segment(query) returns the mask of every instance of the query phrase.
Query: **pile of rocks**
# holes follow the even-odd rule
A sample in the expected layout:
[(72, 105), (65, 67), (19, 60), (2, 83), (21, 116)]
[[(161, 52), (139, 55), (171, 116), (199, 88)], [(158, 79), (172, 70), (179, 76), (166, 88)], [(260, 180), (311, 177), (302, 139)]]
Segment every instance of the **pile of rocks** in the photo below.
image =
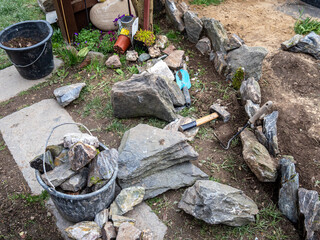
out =
[[(108, 149), (100, 147), (99, 142), (97, 138), (87, 134), (68, 134), (64, 136), (63, 143), (59, 145), (52, 145), (47, 147), (45, 153), (35, 158), (30, 162), (30, 166), (36, 169), (42, 174), (41, 177), (48, 186), (54, 186), (59, 191), (69, 194), (85, 194), (96, 191), (108, 183), (117, 168), (118, 153), (116, 149)], [(43, 160), (45, 163), (45, 174), (43, 167)]]

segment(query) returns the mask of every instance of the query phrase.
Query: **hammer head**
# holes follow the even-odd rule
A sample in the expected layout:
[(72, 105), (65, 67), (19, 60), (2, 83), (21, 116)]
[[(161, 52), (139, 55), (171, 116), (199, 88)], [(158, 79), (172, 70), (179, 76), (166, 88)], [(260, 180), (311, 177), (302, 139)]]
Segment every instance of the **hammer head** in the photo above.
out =
[(217, 113), (218, 113), (220, 119), (221, 119), (225, 122), (229, 121), (230, 117), (230, 113), (225, 110), (227, 108), (222, 106), (221, 106), (218, 104), (212, 104), (210, 107), (210, 113), (216, 112)]

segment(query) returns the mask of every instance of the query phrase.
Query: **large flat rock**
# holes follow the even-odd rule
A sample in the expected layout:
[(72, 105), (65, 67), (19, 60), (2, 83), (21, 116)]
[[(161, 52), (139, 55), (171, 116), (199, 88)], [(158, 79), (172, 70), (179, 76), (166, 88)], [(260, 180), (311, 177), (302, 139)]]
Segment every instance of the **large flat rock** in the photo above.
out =
[[(47, 99), (12, 114), (0, 119), (0, 130), (4, 139), (4, 140), (23, 175), (31, 189), (33, 194), (40, 194), (43, 189), (37, 182), (34, 169), (29, 166), (29, 161), (33, 159), (34, 157), (43, 153), (44, 151), (46, 141), (53, 127), (59, 124), (73, 121), (71, 117), (66, 110), (59, 105), (54, 99)], [(66, 133), (75, 132), (80, 132), (76, 125), (68, 125), (57, 128), (54, 132), (48, 144), (54, 144), (62, 142), (62, 138)]]
[[(0, 89), (3, 91), (0, 91), (0, 102), (5, 101), (17, 95), (17, 94), (30, 88), (33, 86), (43, 82), (49, 77), (50, 77), (52, 73), (45, 77), (37, 80), (27, 80), (20, 76), (20, 75), (14, 66), (10, 66), (10, 67), (4, 69), (0, 71)], [(60, 60), (56, 58), (54, 58), (54, 64), (55, 68), (54, 68), (53, 72), (60, 66), (64, 63)]]

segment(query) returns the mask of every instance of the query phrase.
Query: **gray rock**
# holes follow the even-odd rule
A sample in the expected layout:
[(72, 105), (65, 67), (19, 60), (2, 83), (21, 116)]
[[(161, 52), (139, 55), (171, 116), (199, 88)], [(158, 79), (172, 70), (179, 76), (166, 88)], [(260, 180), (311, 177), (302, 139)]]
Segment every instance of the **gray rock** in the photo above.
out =
[(196, 180), (208, 179), (208, 175), (203, 172), (198, 168), (188, 161), (184, 163), (178, 164), (138, 180), (121, 184), (122, 187), (135, 186), (140, 186), (144, 187), (146, 192), (144, 198), (144, 200), (152, 198), (157, 196), (169, 190), (174, 189), (178, 189), (184, 187), (190, 186), (195, 183)]
[(209, 38), (205, 37), (205, 38), (200, 39), (196, 45), (196, 47), (200, 52), (203, 55), (209, 54), (209, 53), (211, 50), (211, 43)]
[(263, 132), (262, 126), (257, 126), (255, 130), (255, 135), (257, 139), (263, 146), (267, 147), (267, 140)]
[(105, 63), (105, 65), (109, 68), (120, 68), (122, 65), (120, 59), (121, 58), (117, 55), (113, 55), (109, 57)]
[(261, 47), (249, 47), (245, 45), (242, 45), (241, 47), (232, 51), (228, 52), (227, 57), (227, 64), (228, 62), (230, 69), (232, 77), (233, 75), (239, 67), (243, 67), (245, 70), (245, 79), (247, 79), (251, 77), (254, 77), (256, 81), (260, 80), (262, 73), (262, 64), (263, 60), (267, 54), (268, 52), (265, 48)]
[(158, 76), (150, 74), (145, 74), (141, 75), (134, 75), (129, 80), (115, 83), (111, 92), (111, 98), (114, 114), (115, 117), (120, 118), (139, 117), (146, 116), (153, 116), (170, 122), (177, 118), (173, 105), (172, 94), (166, 80)]
[(299, 52), (306, 53), (312, 55), (315, 59), (320, 59), (320, 36), (313, 32), (310, 32), (309, 34), (303, 37), (301, 35), (297, 35), (295, 36), (291, 39), (281, 44), (282, 49), (293, 52)]
[(52, 0), (37, 0), (38, 2), (39, 7), (45, 12), (50, 12), (55, 10), (54, 3), (54, 1)]
[(80, 142), (79, 142), (72, 146), (73, 147), (69, 150), (68, 154), (71, 166), (71, 168), (73, 171), (77, 171), (86, 165), (96, 156), (97, 152), (96, 148), (90, 145), (85, 144)]
[(212, 49), (216, 52), (217, 51), (226, 52), (226, 47), (228, 46), (229, 40), (226, 32), (222, 24), (218, 21), (212, 18), (211, 19), (207, 18), (202, 18), (203, 25), (207, 33), (207, 35), (211, 41), (212, 45)]
[(109, 210), (107, 209), (105, 209), (101, 211), (95, 215), (95, 219), (94, 220), (98, 225), (100, 228), (104, 228), (102, 227), (108, 222), (109, 214)]
[(222, 51), (218, 51), (214, 53), (214, 58), (213, 60), (214, 66), (219, 75), (225, 75), (228, 71), (228, 65), (225, 59), (226, 57), (225, 53), (221, 52)]
[[(142, 202), (142, 203), (138, 205), (131, 211), (125, 214), (125, 216), (136, 220), (135, 225), (138, 228), (142, 230), (148, 229), (152, 232), (153, 238), (150, 239), (155, 240), (163, 240), (166, 233), (167, 229), (166, 225), (160, 221), (160, 220), (150, 207), (144, 202)], [(143, 239), (145, 239), (145, 235), (143, 235)]]
[(106, 182), (103, 180), (109, 181), (112, 177), (114, 172), (117, 165), (118, 157), (118, 153), (116, 149), (109, 149), (101, 152), (91, 161), (89, 169), (89, 174), (87, 183), (88, 187), (90, 187), (98, 183), (101, 183), (101, 181)]
[(155, 46), (161, 49), (164, 49), (166, 46), (168, 42), (168, 39), (166, 35), (158, 35), (156, 41)]
[(126, 60), (129, 61), (133, 61), (133, 62), (137, 61), (137, 60), (139, 56), (139, 54), (134, 50), (130, 51), (127, 51), (126, 56)]
[(86, 57), (87, 58), (93, 61), (97, 61), (101, 64), (103, 64), (105, 61), (105, 56), (104, 54), (99, 52), (89, 51)]
[[(193, 118), (179, 116), (179, 118), (165, 126), (163, 129), (166, 130), (174, 131), (178, 131), (178, 130), (181, 125), (186, 124), (195, 120), (196, 119), (191, 119)], [(182, 132), (186, 137), (188, 141), (193, 141), (195, 137), (199, 130), (199, 127), (194, 127), (194, 128), (187, 130), (183, 132)]]
[(189, 41), (193, 43), (197, 43), (201, 34), (203, 27), (202, 21), (200, 19), (194, 12), (188, 11), (184, 14), (184, 18), (185, 26), (186, 30)]
[(255, 137), (254, 133), (250, 132), (247, 128), (240, 134), (243, 147), (243, 157), (245, 161), (251, 170), (257, 177), (259, 181), (264, 182), (275, 182), (277, 177), (277, 165), (273, 159), (270, 156), (267, 150), (263, 145), (259, 143)]
[(119, 240), (140, 240), (141, 234), (142, 233), (140, 230), (129, 223), (127, 222), (123, 223), (122, 223), (119, 228), (118, 234), (116, 239)]
[(318, 192), (302, 188), (298, 188), (298, 195), (300, 220), (301, 230), (303, 230), (303, 233), (304, 239), (309, 240), (318, 240), (318, 238), (320, 230), (320, 203), (319, 199)]
[(173, 24), (175, 29), (181, 32), (183, 32), (185, 29), (185, 25), (183, 21), (183, 14), (176, 6), (174, 0), (166, 0), (165, 3), (165, 5), (166, 13), (168, 17)]
[(289, 159), (282, 158), (280, 161), (281, 177), (281, 187), (279, 191), (279, 196), (278, 205), (281, 212), (293, 223), (297, 223), (298, 219), (298, 214), (297, 210), (298, 202), (299, 175), (300, 174), (296, 173), (295, 166)]
[(229, 42), (226, 48), (227, 51), (231, 51), (240, 47), (243, 45), (244, 45), (244, 41), (237, 35), (236, 34), (232, 34), (229, 38)]
[(56, 157), (54, 159), (54, 164), (55, 166), (59, 166), (64, 163), (68, 162), (69, 160), (68, 152), (69, 150), (64, 148), (60, 154)]
[(91, 221), (84, 221), (76, 224), (65, 229), (65, 230), (70, 238), (74, 239), (89, 240), (95, 240), (101, 237), (101, 230), (97, 224), (95, 222)]
[(63, 146), (59, 145), (50, 145), (46, 147), (46, 151), (50, 151), (51, 152), (52, 158), (54, 158), (58, 156), (62, 151), (64, 149)]
[[(48, 172), (47, 171), (47, 176), (50, 181), (54, 186), (55, 187), (57, 187), (67, 180), (73, 176), (77, 174), (77, 172), (71, 170), (71, 167), (70, 162), (68, 162), (66, 163), (56, 167), (52, 170)], [(47, 180), (45, 174), (42, 174), (41, 177), (44, 182), (49, 186), (51, 186)]]
[[(260, 104), (256, 104), (254, 103), (249, 99), (247, 100), (246, 101), (245, 110), (249, 118), (251, 118), (260, 108)], [(260, 86), (259, 87), (260, 89)]]
[(140, 62), (144, 62), (150, 59), (152, 57), (150, 55), (146, 53), (142, 53), (139, 57), (138, 59)]
[(76, 143), (81, 142), (95, 147), (96, 148), (100, 147), (99, 146), (99, 141), (97, 137), (84, 133), (69, 133), (65, 135), (64, 134), (63, 140), (65, 149), (66, 148), (70, 148)]
[(167, 64), (170, 69), (176, 70), (182, 67), (184, 52), (183, 50), (175, 50), (163, 61)]
[(73, 101), (78, 98), (83, 87), (87, 85), (84, 83), (76, 83), (78, 84), (74, 84), (61, 87), (54, 90), (54, 94), (59, 104), (63, 107), (67, 106), (69, 104)]
[(169, 131), (160, 129), (144, 124), (140, 124), (124, 133), (119, 149), (119, 167), (118, 178), (123, 182), (130, 182), (134, 180), (138, 180), (161, 170), (166, 169), (176, 164), (197, 159), (198, 155), (196, 151), (185, 141), (187, 141), (185, 137), (182, 133)]
[(147, 69), (147, 72), (151, 74), (154, 74), (168, 80), (173, 81), (175, 80), (174, 74), (172, 72), (169, 68), (167, 64), (163, 61), (161, 60), (151, 67), (152, 68)]
[(161, 54), (160, 48), (153, 46), (154, 47), (149, 47), (148, 50), (150, 57), (153, 58), (159, 57)]
[(110, 222), (105, 222), (107, 223), (103, 226), (102, 231), (102, 240), (116, 240), (116, 235), (117, 237), (116, 231), (112, 223)]
[(184, 15), (189, 9), (189, 6), (184, 2), (178, 2), (177, 5), (178, 10)]
[(261, 102), (261, 92), (259, 83), (252, 77), (251, 77), (245, 81), (242, 81), (240, 89), (241, 98), (243, 103), (245, 103), (248, 101), (246, 100), (250, 100), (255, 104), (260, 104)]
[(166, 55), (170, 55), (174, 50), (176, 50), (175, 46), (171, 44), (172, 45), (170, 45), (163, 50), (163, 53), (168, 54)]
[(112, 220), (114, 227), (120, 227), (121, 224), (126, 222), (134, 224), (137, 221), (134, 219), (122, 216), (114, 215), (112, 215)]
[(254, 201), (248, 197), (240, 190), (227, 185), (221, 184), (217, 182), (208, 180), (198, 180), (194, 185), (186, 190), (183, 195), (181, 200), (178, 205), (179, 208), (184, 210), (187, 213), (210, 224), (223, 224), (231, 226), (241, 226), (255, 221), (255, 216), (258, 212), (258, 208)]
[(278, 154), (279, 154), (278, 142), (277, 133), (277, 127), (278, 111), (275, 111), (270, 114), (264, 117), (263, 126), (263, 132), (266, 137), (267, 141), (267, 148), (270, 154), (274, 156), (274, 157)]
[(61, 188), (66, 191), (77, 192), (84, 188), (86, 186), (89, 170), (89, 169), (85, 167), (81, 169), (80, 172), (64, 182), (60, 185)]
[(31, 167), (39, 171), (41, 174), (44, 173), (43, 166), (43, 160), (45, 160), (45, 167), (46, 171), (51, 171), (55, 166), (54, 164), (52, 155), (50, 151), (49, 150), (44, 154), (42, 154), (36, 157), (30, 161), (30, 167)]
[(120, 216), (128, 212), (133, 209), (133, 207), (137, 205), (143, 201), (145, 193), (145, 188), (143, 187), (130, 187), (128, 188), (124, 188), (116, 198), (110, 207), (110, 215), (120, 215)]

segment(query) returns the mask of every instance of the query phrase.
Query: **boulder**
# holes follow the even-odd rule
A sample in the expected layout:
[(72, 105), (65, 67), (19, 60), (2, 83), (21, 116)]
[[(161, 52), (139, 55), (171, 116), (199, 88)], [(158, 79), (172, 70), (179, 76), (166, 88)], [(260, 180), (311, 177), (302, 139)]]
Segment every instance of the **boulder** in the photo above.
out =
[(85, 144), (80, 142), (78, 142), (71, 147), (68, 153), (69, 158), (71, 166), (71, 168), (73, 171), (77, 171), (86, 165), (96, 156), (97, 152), (96, 148), (90, 145)]
[(63, 140), (65, 149), (66, 148), (70, 148), (75, 144), (79, 142), (93, 146), (96, 148), (100, 147), (99, 146), (99, 141), (97, 137), (84, 133), (70, 133), (65, 135), (64, 134)]
[(162, 49), (164, 49), (166, 46), (168, 42), (168, 39), (166, 35), (158, 35), (156, 40), (155, 47)]
[(300, 228), (303, 232), (303, 235), (304, 239), (309, 240), (315, 240), (319, 239), (320, 229), (320, 205), (319, 196), (317, 191), (308, 190), (303, 188), (299, 188), (298, 191), (299, 214), (300, 222)]
[(261, 77), (262, 73), (262, 63), (268, 52), (265, 48), (261, 47), (249, 47), (245, 45), (242, 45), (241, 47), (232, 51), (228, 52), (227, 57), (227, 62), (229, 65), (230, 70), (232, 77), (239, 67), (243, 67), (245, 70), (245, 79), (247, 79), (251, 77), (254, 77), (256, 81), (259, 81)]
[[(164, 130), (168, 130), (177, 132), (179, 129), (179, 128), (181, 125), (189, 123), (195, 120), (196, 119), (191, 119), (193, 118), (179, 116), (176, 120), (170, 123), (163, 128)], [(199, 130), (199, 127), (194, 127), (194, 128), (187, 130), (183, 132), (182, 132), (186, 137), (188, 141), (193, 141), (195, 137)]]
[(127, 222), (125, 222), (120, 225), (118, 233), (116, 240), (140, 240), (141, 238), (141, 234), (142, 232), (140, 230), (129, 223)]
[[(249, 99), (247, 99), (246, 102), (245, 106), (245, 110), (247, 114), (248, 117), (250, 118), (255, 115), (255, 114), (260, 108), (260, 104), (256, 104), (254, 103)], [(259, 87), (260, 89), (260, 86)]]
[(43, 164), (43, 160), (45, 160), (45, 170), (47, 171), (51, 171), (55, 167), (52, 155), (50, 151), (48, 150), (44, 153), (46, 154), (42, 154), (36, 157), (30, 161), (30, 167), (31, 167), (37, 170), (42, 174), (44, 173)]
[(224, 224), (230, 226), (240, 226), (248, 224), (251, 222), (255, 222), (255, 216), (258, 212), (258, 208), (254, 201), (248, 197), (240, 190), (227, 185), (221, 184), (217, 182), (208, 180), (198, 180), (194, 185), (185, 191), (178, 205), (178, 207), (187, 213), (210, 224)]
[(164, 61), (168, 66), (169, 68), (173, 70), (176, 70), (182, 67), (183, 59), (184, 55), (184, 51), (182, 50), (174, 50), (167, 58), (166, 57)]
[(242, 102), (245, 104), (247, 100), (251, 100), (253, 104), (260, 104), (261, 102), (261, 92), (259, 83), (252, 77), (251, 77), (245, 81), (244, 80), (241, 84), (240, 91)]
[[(144, 202), (142, 202), (129, 212), (125, 214), (125, 216), (136, 220), (135, 225), (138, 228), (142, 230), (149, 229), (152, 234), (152, 238), (149, 240), (163, 240), (166, 233), (167, 229), (166, 225), (162, 222), (161, 221), (149, 206)], [(143, 239), (145, 239), (145, 234), (143, 234)]]
[(279, 191), (279, 196), (278, 205), (281, 212), (293, 223), (297, 223), (298, 219), (298, 214), (297, 210), (298, 202), (299, 175), (296, 171), (294, 163), (290, 160), (285, 158), (280, 159), (281, 181), (281, 187)]
[(189, 41), (193, 43), (197, 43), (201, 34), (203, 27), (202, 21), (200, 19), (195, 13), (191, 11), (187, 11), (184, 15), (184, 19), (185, 25), (186, 30)]
[(189, 9), (189, 6), (184, 2), (178, 2), (177, 5), (178, 10), (184, 15)]
[(87, 85), (84, 83), (77, 83), (75, 84), (69, 85), (58, 88), (54, 90), (54, 95), (56, 98), (59, 104), (63, 107), (67, 106), (69, 104), (73, 101), (78, 98), (83, 87)]
[(80, 170), (78, 174), (75, 175), (61, 184), (60, 187), (64, 190), (66, 191), (77, 192), (84, 188), (86, 185), (89, 171), (88, 168), (85, 167)]
[(225, 53), (221, 52), (222, 51), (218, 51), (214, 53), (214, 57), (213, 61), (214, 67), (218, 73), (218, 74), (223, 75), (225, 75), (228, 71), (228, 65), (225, 59), (226, 57)]
[(174, 0), (166, 0), (165, 3), (165, 7), (166, 13), (168, 17), (173, 24), (175, 29), (181, 32), (183, 32), (185, 29), (185, 25), (183, 21), (183, 13), (177, 8), (175, 3)]
[[(168, 80), (172, 82), (173, 81), (175, 80), (174, 74), (172, 72), (169, 68), (167, 64), (164, 61), (160, 60), (154, 65), (146, 70), (148, 73), (156, 75)], [(179, 88), (180, 92), (182, 91)]]
[(275, 182), (277, 177), (277, 165), (273, 159), (270, 156), (267, 150), (263, 145), (259, 143), (255, 137), (254, 133), (246, 129), (240, 134), (243, 148), (243, 157), (245, 161), (251, 170), (257, 177), (259, 181), (264, 182)]
[(95, 240), (101, 237), (101, 230), (100, 228), (95, 222), (91, 221), (84, 221), (76, 224), (65, 229), (66, 232), (69, 238), (70, 237), (72, 239), (91, 240)]
[(56, 167), (52, 170), (48, 172), (47, 171), (47, 177), (43, 174), (41, 176), (42, 180), (49, 186), (51, 186), (51, 185), (47, 180), (47, 178), (48, 176), (48, 178), (55, 188), (56, 187), (57, 187), (67, 180), (78, 173), (72, 170), (71, 171), (71, 167), (70, 162), (68, 162)]
[(160, 48), (153, 46), (154, 47), (149, 47), (148, 50), (150, 57), (153, 58), (159, 57), (161, 54)]
[(267, 141), (267, 148), (270, 154), (274, 156), (274, 157), (278, 154), (279, 154), (278, 142), (277, 133), (277, 127), (278, 111), (275, 111), (270, 114), (264, 117), (263, 124), (263, 132), (266, 137)]
[(236, 34), (232, 34), (229, 38), (229, 43), (227, 45), (226, 49), (227, 51), (231, 51), (240, 47), (243, 45), (244, 45), (244, 41), (237, 35)]
[(197, 152), (187, 143), (187, 140), (183, 134), (179, 132), (175, 132), (164, 130), (144, 124), (140, 124), (124, 133), (119, 149), (119, 168), (118, 177), (121, 182), (132, 182), (153, 174), (163, 169), (166, 169), (176, 164), (188, 161), (196, 160), (198, 156)]
[(222, 24), (218, 21), (212, 18), (211, 19), (207, 18), (202, 18), (203, 26), (207, 33), (207, 35), (211, 41), (212, 45), (212, 49), (216, 52), (217, 51), (226, 52), (226, 48), (228, 45), (229, 41), (227, 33), (224, 28)]
[(105, 209), (101, 211), (95, 215), (94, 222), (96, 222), (100, 228), (104, 228), (102, 227), (108, 222), (109, 214), (109, 210), (107, 209)]
[(282, 49), (293, 52), (299, 52), (306, 53), (311, 55), (315, 58), (319, 60), (320, 58), (320, 36), (314, 32), (310, 32), (309, 34), (303, 37), (304, 36), (298, 35), (294, 36), (293, 38), (281, 44)]
[(209, 38), (205, 37), (205, 38), (200, 39), (196, 45), (196, 47), (200, 52), (203, 55), (209, 54), (209, 53), (211, 50), (211, 43)]
[(168, 85), (166, 80), (158, 76), (151, 74), (144, 74), (142, 75), (134, 75), (127, 81), (118, 82), (112, 87), (111, 98), (114, 114), (115, 117), (120, 118), (141, 117), (146, 116), (155, 117), (170, 122), (177, 118), (174, 108), (172, 98), (173, 95)]
[(138, 57), (139, 57), (138, 53), (134, 50), (130, 51), (127, 51), (126, 55), (126, 59), (127, 61), (131, 61), (133, 62), (137, 61)]
[(109, 57), (105, 63), (105, 65), (109, 68), (120, 68), (122, 65), (120, 59), (121, 58), (117, 55), (113, 55)]
[(107, 223), (103, 226), (102, 231), (102, 240), (116, 240), (117, 233), (116, 232), (115, 228), (111, 222), (105, 222)]
[(135, 186), (141, 186), (145, 188), (144, 200), (152, 198), (157, 196), (169, 190), (175, 190), (183, 187), (187, 187), (193, 185), (197, 180), (201, 180), (208, 179), (208, 175), (201, 171), (200, 169), (189, 162), (183, 162), (185, 163), (178, 164), (168, 168), (160, 171), (141, 179), (123, 183), (121, 185), (122, 187)]
[(143, 199), (145, 194), (145, 189), (142, 187), (131, 187), (127, 188), (124, 188), (116, 198), (110, 207), (110, 215), (122, 215), (133, 209), (133, 207), (137, 205), (142, 202)]
[(105, 61), (105, 55), (102, 53), (93, 51), (89, 51), (86, 57), (87, 58), (91, 60), (91, 61), (95, 61), (95, 60), (99, 62), (102, 65)]

